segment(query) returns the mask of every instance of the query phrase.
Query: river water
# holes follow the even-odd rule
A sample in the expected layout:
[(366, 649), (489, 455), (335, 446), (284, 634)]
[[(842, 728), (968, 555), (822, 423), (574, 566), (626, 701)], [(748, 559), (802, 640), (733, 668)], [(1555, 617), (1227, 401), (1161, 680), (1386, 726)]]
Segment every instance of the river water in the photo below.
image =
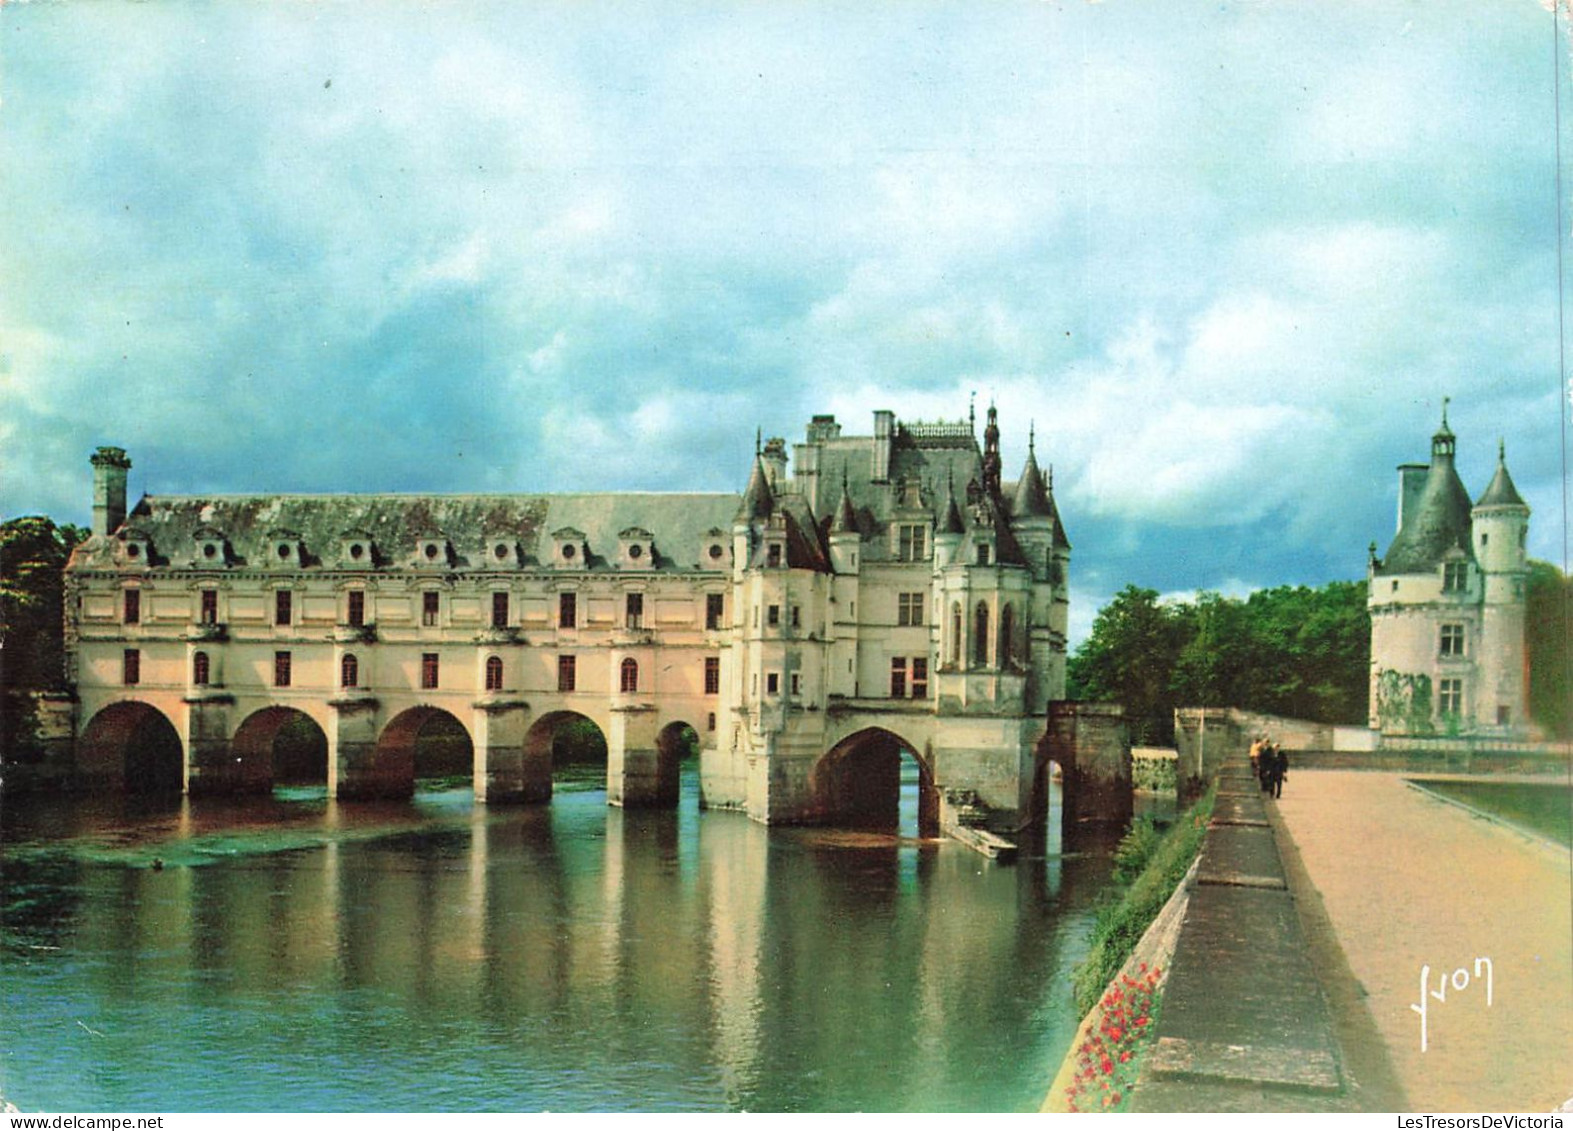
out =
[(1083, 956), (1095, 901), (1108, 884), (1110, 843), (1037, 846), (1008, 866), (988, 861), (953, 842), (920, 842), (891, 835), (764, 827), (736, 813), (700, 812), (691, 771), (675, 813), (609, 809), (602, 790), (560, 791), (548, 806), (473, 806), (468, 790), (423, 791), (406, 804), (337, 804), (308, 789), (245, 802), (14, 801), (0, 814), (0, 1093), (24, 1111), (1036, 1110), (1078, 1023), (1069, 1000), (1069, 969)]

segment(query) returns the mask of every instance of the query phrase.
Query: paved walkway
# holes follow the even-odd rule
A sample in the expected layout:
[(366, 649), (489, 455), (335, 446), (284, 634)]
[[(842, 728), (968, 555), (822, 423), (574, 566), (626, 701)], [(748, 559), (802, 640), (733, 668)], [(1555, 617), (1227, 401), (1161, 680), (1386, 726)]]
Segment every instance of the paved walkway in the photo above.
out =
[[(1274, 819), (1289, 836), (1280, 838), (1292, 881), (1301, 866), (1316, 890), (1295, 895), (1318, 902), (1360, 988), (1412, 1111), (1551, 1111), (1573, 1097), (1573, 878), (1568, 851), (1555, 849), (1424, 794), (1393, 773), (1304, 770), (1290, 773)], [(1428, 965), (1430, 993), (1445, 992), (1445, 1000), (1427, 995), (1427, 1050), (1421, 1051), (1420, 980)], [(1486, 1002), (1486, 967), (1476, 959), (1490, 959), (1491, 1003)]]

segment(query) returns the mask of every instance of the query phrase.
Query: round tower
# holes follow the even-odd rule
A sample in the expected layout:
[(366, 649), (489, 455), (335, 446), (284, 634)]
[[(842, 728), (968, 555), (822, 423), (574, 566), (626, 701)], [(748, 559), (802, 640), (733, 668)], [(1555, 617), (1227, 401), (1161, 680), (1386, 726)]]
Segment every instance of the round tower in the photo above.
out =
[(1517, 491), (1505, 464), (1505, 446), (1499, 440), (1499, 459), (1494, 478), (1472, 509), (1473, 548), (1482, 573), (1483, 586), (1476, 714), (1482, 724), (1512, 731), (1522, 730), (1527, 724), (1527, 678), (1525, 656), (1528, 507)]

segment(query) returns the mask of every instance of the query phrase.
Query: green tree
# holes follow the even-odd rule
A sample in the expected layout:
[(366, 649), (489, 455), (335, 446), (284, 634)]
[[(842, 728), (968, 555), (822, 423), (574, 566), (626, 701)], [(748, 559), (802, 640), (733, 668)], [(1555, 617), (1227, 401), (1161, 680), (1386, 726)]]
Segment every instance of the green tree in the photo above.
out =
[(1123, 703), (1136, 741), (1167, 741), (1172, 735), (1172, 710), (1177, 706), (1227, 705), (1332, 723), (1363, 723), (1367, 710), (1370, 624), (1364, 582), (1337, 582), (1319, 588), (1281, 587), (1259, 591), (1242, 601), (1203, 591), (1192, 601), (1161, 604), (1155, 591), (1128, 586), (1096, 617), (1092, 633), (1068, 664), (1068, 694), (1073, 698)]
[(1526, 594), (1526, 647), (1529, 671), (1528, 706), (1531, 718), (1553, 736), (1560, 739), (1573, 738), (1573, 643), (1573, 582), (1554, 565), (1531, 559)]
[(73, 548), (86, 537), (87, 531), (71, 525), (58, 525), (45, 516), (28, 516), (0, 523), (0, 685), (7, 690), (60, 688), (63, 684), (63, 568)]
[(1170, 610), (1159, 603), (1157, 591), (1127, 585), (1096, 616), (1091, 634), (1068, 662), (1068, 695), (1074, 699), (1120, 703), (1124, 707), (1133, 741), (1144, 743), (1166, 741), (1172, 738), (1173, 695), (1170, 681), (1183, 643), (1182, 627)]

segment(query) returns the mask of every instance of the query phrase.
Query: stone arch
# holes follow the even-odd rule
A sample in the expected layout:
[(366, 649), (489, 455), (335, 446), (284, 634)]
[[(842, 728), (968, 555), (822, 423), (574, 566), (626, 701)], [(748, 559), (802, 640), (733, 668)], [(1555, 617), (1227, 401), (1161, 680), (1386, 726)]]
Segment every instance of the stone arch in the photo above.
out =
[(898, 831), (901, 825), (901, 769), (904, 755), (917, 767), (917, 793), (916, 835), (927, 838), (939, 836), (939, 796), (930, 765), (913, 745), (895, 733), (880, 727), (867, 727), (842, 739), (816, 761), (809, 774), (809, 793), (814, 822), (846, 828)]
[(698, 757), (701, 744), (699, 729), (684, 720), (673, 720), (665, 725), (657, 735), (656, 788), (652, 803), (658, 806), (676, 806), (679, 800), (681, 788), (681, 767), (684, 760)]
[(99, 789), (109, 789), (138, 794), (181, 794), (185, 785), (185, 750), (178, 730), (161, 710), (141, 701), (127, 700), (110, 704), (96, 713), (82, 732), (76, 744), (76, 774), (83, 784)]
[(473, 782), (475, 744), (469, 730), (456, 716), (441, 708), (423, 705), (405, 709), (386, 724), (377, 739), (373, 756), (374, 774), (357, 789), (358, 796), (409, 797), (414, 793), (417, 779), (465, 777)]
[(327, 784), (328, 739), (320, 724), (302, 710), (285, 706), (270, 706), (252, 713), (238, 727), (230, 744), (231, 761), (224, 783), (227, 792), (265, 792), (277, 784)]
[(573, 710), (558, 710), (546, 713), (532, 723), (524, 737), (521, 775), (525, 797), (530, 800), (550, 800), (554, 786), (554, 774), (560, 770), (572, 774), (576, 781), (588, 780), (587, 767), (599, 767), (603, 789), (606, 781), (608, 756), (607, 732), (594, 720)]

